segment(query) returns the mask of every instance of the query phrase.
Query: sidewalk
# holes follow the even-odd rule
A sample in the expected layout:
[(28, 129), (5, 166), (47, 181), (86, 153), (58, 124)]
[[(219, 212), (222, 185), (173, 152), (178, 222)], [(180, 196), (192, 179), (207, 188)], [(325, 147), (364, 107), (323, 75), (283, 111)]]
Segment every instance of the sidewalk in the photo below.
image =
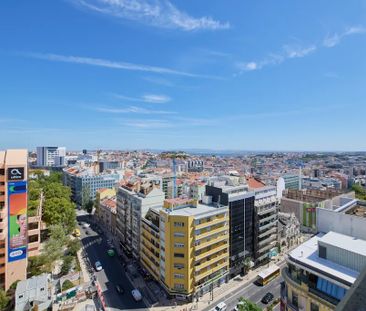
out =
[[(267, 265), (265, 265), (257, 268), (248, 272), (245, 276), (238, 276), (232, 279), (227, 283), (222, 284), (220, 287), (214, 289), (213, 295), (215, 299), (211, 300), (210, 293), (206, 293), (200, 298), (198, 302), (194, 302), (190, 303), (182, 304), (182, 302), (176, 301), (176, 306), (162, 306), (150, 308), (150, 310), (157, 311), (168, 311), (173, 309), (179, 311), (198, 310), (202, 310), (210, 306), (213, 308), (221, 301), (224, 300), (225, 296), (240, 288), (244, 288), (249, 285), (253, 283), (257, 277), (258, 273), (267, 267)], [(271, 264), (281, 265), (285, 259), (284, 255), (278, 257), (276, 261), (272, 261)]]

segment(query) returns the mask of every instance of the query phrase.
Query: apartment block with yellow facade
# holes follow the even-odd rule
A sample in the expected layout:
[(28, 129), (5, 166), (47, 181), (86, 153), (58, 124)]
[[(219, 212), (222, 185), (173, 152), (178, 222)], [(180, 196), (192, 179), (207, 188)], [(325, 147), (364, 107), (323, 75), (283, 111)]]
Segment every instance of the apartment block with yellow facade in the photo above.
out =
[(284, 281), (281, 291), (281, 310), (325, 311), (334, 310), (350, 288), (360, 274), (362, 270), (366, 268), (366, 241), (350, 236), (330, 231), (325, 234), (321, 233), (307, 241), (289, 253), (287, 260), (287, 266), (282, 270), (282, 274)]
[(192, 201), (178, 199), (166, 200), (162, 208), (151, 208), (142, 221), (141, 251), (140, 258), (142, 264), (165, 289), (170, 296), (191, 300), (213, 289), (228, 280), (229, 268), (229, 212), (227, 206), (202, 204)]

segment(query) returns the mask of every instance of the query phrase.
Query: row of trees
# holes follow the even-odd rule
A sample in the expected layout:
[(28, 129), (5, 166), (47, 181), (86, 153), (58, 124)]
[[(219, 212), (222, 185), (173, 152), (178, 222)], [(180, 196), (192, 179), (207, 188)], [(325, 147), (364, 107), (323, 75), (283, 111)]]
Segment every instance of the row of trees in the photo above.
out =
[(70, 270), (73, 266), (77, 267), (77, 260), (76, 255), (81, 246), (79, 239), (71, 239), (62, 226), (58, 224), (59, 225), (51, 225), (49, 228), (49, 239), (45, 243), (44, 249), (41, 255), (29, 258), (28, 272), (31, 276), (38, 275), (44, 273), (50, 273), (54, 270), (56, 263), (62, 261), (61, 272), (62, 275), (66, 275)]
[(41, 192), (43, 192), (44, 197), (43, 208), (43, 215), (42, 220), (48, 225), (63, 225), (67, 233), (69, 233), (75, 228), (76, 222), (75, 206), (71, 199), (71, 189), (62, 185), (61, 179), (62, 175), (58, 172), (52, 172), (50, 176), (46, 176), (40, 171), (34, 171), (33, 173), (37, 178), (29, 182), (29, 207), (30, 215), (33, 215), (32, 211), (38, 207)]

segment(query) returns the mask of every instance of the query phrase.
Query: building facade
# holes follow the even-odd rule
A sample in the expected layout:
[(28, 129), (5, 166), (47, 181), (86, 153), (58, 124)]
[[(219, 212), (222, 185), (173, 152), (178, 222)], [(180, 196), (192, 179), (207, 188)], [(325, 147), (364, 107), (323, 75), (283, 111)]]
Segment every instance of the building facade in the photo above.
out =
[(131, 255), (136, 259), (138, 259), (140, 255), (141, 219), (146, 215), (150, 207), (162, 206), (165, 198), (164, 194), (152, 181), (144, 184), (137, 183), (136, 185), (129, 185), (129, 184), (119, 187), (117, 193), (117, 216), (116, 229), (120, 247), (124, 249), (127, 253)]
[(249, 192), (246, 185), (233, 186), (229, 185), (215, 186), (215, 182), (206, 186), (206, 194), (213, 203), (220, 204), (229, 208), (230, 222), (230, 272), (232, 277), (242, 272), (244, 268), (244, 260), (248, 258), (253, 261), (255, 256), (255, 248), (254, 244), (257, 239), (257, 233), (255, 223), (255, 196), (254, 192)]
[(326, 234), (319, 234), (302, 244), (290, 253), (287, 259), (287, 266), (281, 271), (285, 282), (281, 292), (281, 310), (293, 310), (316, 311), (335, 310), (336, 307), (356, 280), (360, 273), (366, 266), (366, 241), (331, 231)]
[(27, 190), (28, 166), (27, 159), (28, 157), (27, 150), (8, 150), (6, 151), (0, 151), (0, 287), (7, 290), (16, 280), (26, 280), (28, 238), (27, 217)]
[(59, 147), (43, 146), (41, 147), (37, 147), (37, 166), (40, 167), (65, 166), (66, 147)]
[(202, 204), (193, 201), (184, 203), (175, 204), (171, 202), (166, 202), (163, 208), (152, 208), (142, 222), (141, 263), (162, 285), (170, 296), (193, 300), (214, 289), (228, 279), (229, 275), (229, 212), (226, 206)]
[(257, 265), (270, 260), (270, 258), (278, 254), (278, 250), (277, 246), (278, 242), (278, 214), (279, 208), (277, 202), (277, 191), (275, 186), (266, 186), (259, 188), (253, 190), (255, 194), (255, 216), (254, 225), (255, 229), (254, 254), (253, 258), (256, 265)]
[(111, 189), (115, 187), (119, 181), (120, 177), (118, 173), (96, 174), (89, 169), (81, 169), (77, 167), (63, 169), (63, 181), (64, 185), (69, 186), (71, 190), (72, 195), (71, 197), (74, 202), (81, 206), (90, 200), (96, 200), (96, 194), (98, 189), (106, 188)]

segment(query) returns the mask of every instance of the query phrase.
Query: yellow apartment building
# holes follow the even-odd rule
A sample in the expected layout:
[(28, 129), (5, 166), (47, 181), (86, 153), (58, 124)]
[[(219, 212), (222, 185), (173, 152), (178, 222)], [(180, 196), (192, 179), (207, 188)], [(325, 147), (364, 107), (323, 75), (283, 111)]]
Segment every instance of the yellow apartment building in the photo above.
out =
[(147, 269), (156, 280), (160, 282), (170, 296), (192, 300), (217, 287), (228, 279), (229, 269), (229, 216), (228, 207), (224, 206), (201, 204), (191, 200), (174, 199), (165, 201), (164, 206), (160, 208), (151, 208), (142, 221), (141, 252), (140, 256), (142, 265)]

